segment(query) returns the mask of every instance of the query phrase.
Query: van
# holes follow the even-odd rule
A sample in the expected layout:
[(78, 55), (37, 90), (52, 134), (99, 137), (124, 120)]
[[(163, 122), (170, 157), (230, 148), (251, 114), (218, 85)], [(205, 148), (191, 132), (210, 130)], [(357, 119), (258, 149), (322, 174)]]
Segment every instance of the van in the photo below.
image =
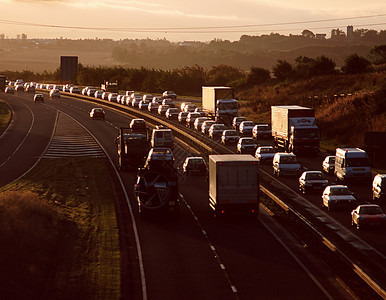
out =
[(337, 148), (335, 158), (335, 168), (334, 173), (336, 178), (341, 181), (347, 183), (351, 180), (356, 179), (360, 180), (371, 181), (371, 171), (370, 164), (367, 153), (363, 150), (358, 148)]
[(274, 155), (273, 162), (273, 174), (279, 177), (280, 176), (288, 175), (289, 176), (300, 176), (301, 174), (301, 166), (297, 159), (296, 155), (292, 153), (279, 152)]
[(374, 178), (373, 180), (372, 187), (373, 201), (378, 201), (383, 200), (385, 199), (386, 191), (386, 174), (377, 174)]
[(173, 148), (173, 134), (171, 129), (154, 129), (152, 133), (151, 142), (151, 146), (152, 148), (157, 147), (162, 147)]

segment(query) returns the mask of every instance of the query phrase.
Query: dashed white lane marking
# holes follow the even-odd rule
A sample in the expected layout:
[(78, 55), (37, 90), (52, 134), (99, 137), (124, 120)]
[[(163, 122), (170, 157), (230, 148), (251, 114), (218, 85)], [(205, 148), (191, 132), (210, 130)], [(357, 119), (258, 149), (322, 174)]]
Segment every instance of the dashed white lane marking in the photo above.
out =
[(43, 157), (48, 158), (78, 157), (106, 157), (105, 153), (100, 146), (90, 134), (82, 127), (64, 114), (59, 113), (54, 135), (48, 148)]

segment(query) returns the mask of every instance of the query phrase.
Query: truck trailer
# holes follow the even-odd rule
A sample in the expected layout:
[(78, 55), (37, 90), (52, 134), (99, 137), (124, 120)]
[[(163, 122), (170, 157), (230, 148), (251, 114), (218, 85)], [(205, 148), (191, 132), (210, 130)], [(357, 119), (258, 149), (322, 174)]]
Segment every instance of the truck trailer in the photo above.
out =
[(209, 206), (214, 216), (220, 216), (226, 214), (240, 213), (254, 216), (258, 216), (260, 199), (259, 196), (259, 169), (257, 159), (248, 154), (227, 154), (223, 155), (209, 155)]
[(271, 106), (271, 119), (272, 135), (275, 147), (283, 151), (297, 153), (301, 152), (314, 153), (319, 152), (319, 146), (320, 138), (319, 129), (315, 124), (316, 119), (314, 109), (293, 105), (288, 106)]
[(232, 87), (226, 87), (222, 86), (214, 87), (202, 86), (202, 107), (204, 112), (205, 112), (218, 123), (222, 123), (227, 125), (231, 125), (233, 118), (238, 116), (238, 102), (234, 98), (234, 93)]

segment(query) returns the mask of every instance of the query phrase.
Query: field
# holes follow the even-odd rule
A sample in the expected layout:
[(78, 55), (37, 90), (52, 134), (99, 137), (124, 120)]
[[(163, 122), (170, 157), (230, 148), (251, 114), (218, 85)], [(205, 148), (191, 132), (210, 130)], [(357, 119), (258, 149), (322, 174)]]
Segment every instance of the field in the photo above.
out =
[(11, 118), (11, 112), (8, 106), (5, 102), (0, 100), (0, 136), (3, 131), (4, 131), (6, 127), (9, 123)]
[(3, 298), (8, 299), (120, 299), (120, 249), (113, 194), (109, 184), (106, 184), (106, 165), (103, 159), (72, 158), (70, 159), (42, 159), (35, 168), (22, 178), (0, 189), (0, 284)]

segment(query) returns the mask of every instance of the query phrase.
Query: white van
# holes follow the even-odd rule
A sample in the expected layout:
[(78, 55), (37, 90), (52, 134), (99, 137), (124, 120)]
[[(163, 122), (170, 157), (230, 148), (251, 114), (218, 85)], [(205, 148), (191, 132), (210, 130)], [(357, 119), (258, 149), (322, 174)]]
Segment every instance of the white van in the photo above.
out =
[(154, 129), (152, 133), (151, 142), (151, 146), (152, 148), (156, 147), (160, 147), (173, 148), (173, 138), (174, 140), (173, 134), (171, 129)]
[(335, 169), (334, 173), (337, 179), (347, 183), (349, 180), (356, 179), (365, 180), (370, 182), (372, 178), (371, 175), (371, 169), (370, 164), (367, 153), (363, 150), (358, 148), (337, 148), (335, 158)]
[(373, 202), (374, 201), (384, 200), (386, 197), (386, 174), (378, 174), (374, 177), (372, 185), (373, 198)]

